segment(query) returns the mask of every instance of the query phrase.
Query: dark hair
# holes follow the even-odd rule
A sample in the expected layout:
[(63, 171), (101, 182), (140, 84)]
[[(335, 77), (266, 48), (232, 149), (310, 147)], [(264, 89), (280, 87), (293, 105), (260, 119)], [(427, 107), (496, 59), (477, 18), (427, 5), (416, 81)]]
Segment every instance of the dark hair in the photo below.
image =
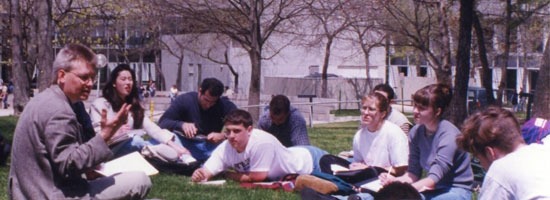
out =
[(414, 104), (418, 104), (422, 106), (431, 107), (436, 111), (439, 107), (441, 110), (441, 116), (442, 116), (450, 102), (452, 97), (452, 93), (450, 87), (444, 84), (432, 84), (425, 87), (415, 92), (412, 97)]
[(288, 98), (284, 95), (275, 95), (270, 102), (269, 106), (269, 110), (271, 114), (277, 115), (282, 114), (286, 114), (290, 112), (290, 102)]
[(374, 87), (373, 91), (382, 91), (386, 93), (387, 93), (388, 97), (387, 97), (390, 101), (395, 98), (395, 94), (393, 89), (387, 84), (379, 84)]
[(376, 106), (380, 112), (385, 112), (385, 114), (383, 118), (384, 119), (389, 115), (390, 109), (389, 101), (384, 95), (374, 92), (364, 96), (363, 97), (361, 103), (364, 104), (367, 99), (373, 99), (377, 101)]
[[(131, 111), (134, 121), (133, 129), (138, 129), (142, 128), (144, 115), (144, 110), (141, 106), (139, 100), (137, 84), (135, 74), (128, 64), (120, 64), (115, 67), (111, 73), (107, 82), (104, 87), (102, 92), (103, 96), (112, 106), (113, 110), (118, 112), (124, 103), (128, 103), (132, 106)], [(116, 82), (117, 76), (123, 71), (129, 71), (132, 77), (133, 84), (129, 95), (125, 99), (121, 99), (116, 90), (113, 86)]]
[(248, 127), (252, 126), (253, 122), (253, 120), (251, 116), (247, 111), (239, 109), (235, 109), (227, 114), (224, 118), (224, 124), (243, 124), (244, 127)]
[(377, 200), (417, 200), (422, 199), (420, 193), (410, 184), (397, 181), (398, 182), (393, 182), (385, 186), (375, 194), (374, 195), (374, 199)]
[(494, 147), (506, 153), (511, 153), (518, 144), (525, 143), (520, 130), (518, 121), (510, 111), (499, 107), (492, 106), (469, 117), (465, 122), (462, 129), (462, 134), (458, 135), (456, 142), (459, 147), (466, 151), (474, 154), (475, 155), (485, 155), (485, 147)]
[(215, 97), (219, 97), (223, 94), (224, 90), (224, 86), (222, 82), (215, 78), (207, 78), (203, 80), (200, 87), (201, 89), (201, 94), (204, 94), (208, 91), (211, 96)]

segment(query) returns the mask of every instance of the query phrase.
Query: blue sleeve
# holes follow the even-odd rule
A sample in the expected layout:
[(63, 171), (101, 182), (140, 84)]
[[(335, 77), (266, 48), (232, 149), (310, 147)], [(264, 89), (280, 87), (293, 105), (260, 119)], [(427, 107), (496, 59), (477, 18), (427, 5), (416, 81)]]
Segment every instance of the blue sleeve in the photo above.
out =
[(219, 97), (221, 98), (224, 109), (224, 117), (230, 112), (236, 109), (237, 109), (236, 105), (232, 102), (226, 97)]
[(171, 131), (175, 130), (182, 131), (182, 125), (184, 122), (182, 117), (183, 113), (187, 113), (186, 104), (188, 104), (185, 99), (187, 97), (184, 95), (179, 95), (171, 104), (170, 106), (164, 113), (159, 120), (158, 126), (162, 128), (170, 130)]
[(268, 130), (271, 123), (270, 119), (269, 118), (269, 111), (265, 111), (260, 117), (257, 124), (258, 128), (267, 132), (269, 132)]
[(420, 130), (419, 125), (415, 125), (409, 132), (409, 151), (408, 168), (408, 172), (413, 174), (420, 179), (422, 171), (422, 168), (420, 164), (420, 148), (417, 139), (418, 139), (419, 131)]
[(309, 145), (309, 141), (306, 124), (305, 120), (298, 110), (291, 115), (291, 130), (290, 137), (293, 146), (300, 145)]
[(436, 153), (434, 161), (430, 163), (430, 167), (427, 173), (427, 177), (431, 178), (437, 184), (446, 174), (450, 172), (453, 165), (453, 159), (457, 149), (456, 141), (457, 129), (446, 128), (448, 129), (443, 129), (436, 146)]

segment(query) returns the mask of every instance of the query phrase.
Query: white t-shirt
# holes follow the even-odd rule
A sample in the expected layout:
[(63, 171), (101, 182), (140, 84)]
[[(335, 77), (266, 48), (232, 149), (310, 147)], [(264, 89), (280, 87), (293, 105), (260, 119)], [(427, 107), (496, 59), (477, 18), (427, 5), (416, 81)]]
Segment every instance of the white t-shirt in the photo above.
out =
[(254, 172), (268, 172), (268, 179), (273, 180), (280, 180), (284, 175), (292, 173), (303, 174), (310, 174), (313, 170), (313, 159), (308, 149), (299, 146), (295, 147), (286, 148), (272, 135), (262, 130), (257, 129), (253, 129), (245, 150), (239, 153), (233, 148), (227, 140), (221, 143), (212, 153), (210, 158), (205, 162), (204, 167), (210, 171), (214, 175), (219, 173), (229, 168), (241, 173)]
[(480, 200), (487, 199), (550, 199), (550, 147), (538, 144), (532, 144), (527, 146), (521, 147), (515, 151), (493, 162), (489, 168), (482, 185), (480, 196)]
[(388, 167), (392, 166), (397, 167), (408, 165), (408, 156), (409, 152), (408, 143), (408, 139), (401, 129), (396, 125), (385, 120), (381, 128), (375, 132), (370, 132), (366, 127), (358, 130), (353, 139), (354, 162), (363, 162), (369, 166)]
[(396, 109), (391, 109), (391, 111), (386, 119), (386, 120), (391, 122), (395, 124), (400, 127), (401, 126), (404, 124), (411, 124), (407, 117), (402, 113)]

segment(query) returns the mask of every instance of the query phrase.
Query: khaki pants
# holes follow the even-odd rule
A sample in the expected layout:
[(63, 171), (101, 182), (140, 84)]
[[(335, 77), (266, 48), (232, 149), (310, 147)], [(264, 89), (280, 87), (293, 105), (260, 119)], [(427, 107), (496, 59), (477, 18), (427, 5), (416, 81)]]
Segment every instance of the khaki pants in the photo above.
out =
[(112, 176), (99, 178), (89, 182), (90, 188), (90, 197), (97, 199), (144, 199), (148, 193), (151, 187), (151, 182), (149, 178), (145, 173), (141, 172), (126, 172), (118, 174)]

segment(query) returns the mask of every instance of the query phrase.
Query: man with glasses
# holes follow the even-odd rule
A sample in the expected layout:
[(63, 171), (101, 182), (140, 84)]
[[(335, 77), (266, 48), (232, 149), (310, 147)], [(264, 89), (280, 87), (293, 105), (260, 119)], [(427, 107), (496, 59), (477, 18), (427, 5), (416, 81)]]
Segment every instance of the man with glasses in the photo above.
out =
[[(85, 119), (90, 119), (86, 112), (82, 112), (83, 106), (82, 102), (88, 98), (95, 79), (96, 55), (86, 47), (70, 43), (59, 51), (53, 64), (53, 85), (36, 96), (27, 104), (18, 122), (14, 135), (8, 190), (9, 199), (66, 199), (70, 198), (85, 199), (143, 199), (151, 187), (150, 179), (142, 172), (128, 172), (100, 178), (92, 176), (95, 167), (114, 156), (106, 143), (125, 122), (130, 106), (125, 104), (113, 119), (106, 119), (106, 110), (102, 114), (101, 132), (95, 134)], [(83, 179), (84, 174), (88, 176), (89, 180)]]
[(192, 182), (205, 181), (217, 174), (231, 167), (235, 172), (226, 171), (225, 176), (230, 179), (240, 182), (259, 182), (267, 180), (280, 180), (285, 174), (308, 174), (320, 172), (319, 159), (328, 152), (313, 146), (299, 146), (287, 148), (280, 143), (278, 139), (265, 131), (252, 128), (253, 121), (251, 115), (246, 111), (237, 109), (229, 113), (224, 119), (226, 140), (215, 149), (211, 157), (207, 160), (203, 166), (195, 171), (192, 176)]
[(159, 122), (159, 127), (179, 133), (176, 138), (185, 148), (189, 150), (194, 158), (200, 161), (206, 160), (219, 143), (221, 143), (225, 138), (221, 131), (223, 127), (223, 119), (228, 113), (236, 108), (235, 104), (225, 97), (221, 97), (224, 87), (220, 81), (214, 78), (207, 78), (202, 81), (198, 92), (190, 92), (177, 96), (168, 109), (164, 113)]

